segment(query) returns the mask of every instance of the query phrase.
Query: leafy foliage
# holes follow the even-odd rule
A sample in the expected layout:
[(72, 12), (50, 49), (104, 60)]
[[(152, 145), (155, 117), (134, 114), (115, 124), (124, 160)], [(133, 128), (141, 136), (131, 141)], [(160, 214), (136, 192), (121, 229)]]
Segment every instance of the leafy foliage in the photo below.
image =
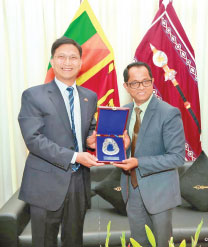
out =
[(110, 230), (111, 225), (111, 221), (110, 220), (107, 226), (107, 235), (106, 240), (105, 247), (109, 247), (109, 240), (111, 235)]
[[(194, 238), (191, 235), (191, 240), (192, 244), (191, 247), (197, 247), (197, 245), (199, 237), (203, 223), (203, 218), (197, 228)], [(146, 231), (147, 237), (152, 247), (156, 247), (156, 243), (154, 235), (151, 230), (147, 225), (145, 225), (145, 229)], [(110, 232), (111, 222), (110, 220), (107, 226), (107, 233), (105, 247), (109, 247), (109, 241), (111, 233)], [(126, 243), (125, 234), (123, 231), (121, 238), (120, 236), (121, 242), (121, 247), (126, 247)], [(130, 241), (133, 247), (142, 247), (137, 241), (132, 238), (130, 238)], [(169, 241), (169, 247), (175, 247), (173, 239), (173, 237), (171, 237)], [(185, 239), (180, 243), (179, 247), (186, 247), (186, 241)], [(130, 244), (127, 246), (130, 247)]]
[(122, 233), (122, 237), (120, 237), (121, 241), (122, 247), (126, 247), (125, 233), (123, 231)]
[(142, 247), (137, 241), (132, 238), (130, 238), (130, 241), (133, 247)]
[(203, 224), (203, 218), (197, 228), (194, 239), (194, 245), (191, 247), (196, 247), (198, 242), (200, 231), (201, 233), (201, 229)]
[(155, 238), (150, 228), (146, 225), (145, 224), (145, 228), (148, 239), (152, 247), (156, 247), (156, 243)]
[(184, 239), (179, 246), (180, 247), (186, 247), (186, 241)]

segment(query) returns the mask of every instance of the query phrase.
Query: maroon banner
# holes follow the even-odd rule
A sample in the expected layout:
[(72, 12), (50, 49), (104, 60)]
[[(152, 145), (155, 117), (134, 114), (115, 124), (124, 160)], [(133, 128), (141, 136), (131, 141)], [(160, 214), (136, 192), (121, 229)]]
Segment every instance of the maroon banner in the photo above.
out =
[(172, 0), (160, 0), (160, 4), (159, 9), (154, 19), (150, 28), (136, 50), (135, 56), (135, 60), (146, 62), (150, 65), (155, 80), (154, 85), (154, 93), (160, 98), (174, 106), (179, 108), (181, 112), (184, 126), (186, 142), (186, 160), (190, 160), (194, 161), (201, 153), (201, 148), (200, 135), (201, 131), (200, 110), (197, 75), (194, 51), (180, 22), (172, 5)]

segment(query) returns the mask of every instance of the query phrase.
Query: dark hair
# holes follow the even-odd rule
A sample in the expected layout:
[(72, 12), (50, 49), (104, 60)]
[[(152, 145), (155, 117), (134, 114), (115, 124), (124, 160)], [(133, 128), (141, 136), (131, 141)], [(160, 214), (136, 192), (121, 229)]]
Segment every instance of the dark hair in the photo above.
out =
[(62, 45), (65, 44), (71, 44), (75, 46), (78, 50), (81, 58), (82, 56), (82, 47), (75, 41), (71, 39), (64, 36), (60, 38), (55, 41), (52, 46), (51, 51), (51, 56), (53, 57), (57, 48)]
[(150, 68), (149, 65), (143, 62), (137, 61), (138, 62), (134, 62), (128, 65), (125, 69), (123, 73), (124, 81), (124, 82), (128, 82), (129, 78), (129, 73), (128, 73), (130, 68), (135, 67), (142, 67), (142, 66), (147, 68), (150, 78), (152, 79), (152, 73)]

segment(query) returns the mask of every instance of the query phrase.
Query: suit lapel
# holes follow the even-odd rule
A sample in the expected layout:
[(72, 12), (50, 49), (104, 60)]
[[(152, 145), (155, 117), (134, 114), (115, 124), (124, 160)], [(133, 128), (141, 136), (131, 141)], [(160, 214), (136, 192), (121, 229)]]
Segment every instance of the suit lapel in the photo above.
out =
[(55, 82), (56, 81), (52, 81), (48, 86), (49, 86), (48, 93), (50, 99), (54, 105), (60, 118), (63, 121), (64, 125), (69, 132), (71, 134), (72, 134), (71, 127), (69, 119), (66, 108), (65, 103), (62, 96), (60, 91)]
[[(134, 104), (132, 103), (129, 104), (124, 107), (128, 107), (130, 110), (129, 109), (129, 114), (127, 122), (126, 128), (128, 131), (129, 134), (129, 126), (130, 122), (133, 109)], [(131, 144), (128, 149), (126, 151), (127, 157), (129, 157), (131, 150)]]
[(129, 130), (129, 126), (131, 118), (133, 107), (134, 104), (132, 103), (128, 104), (126, 107), (130, 108), (129, 109), (129, 114), (127, 122), (126, 129)]
[(141, 124), (138, 137), (137, 142), (135, 153), (138, 151), (143, 139), (148, 126), (149, 126), (150, 122), (151, 122), (151, 118), (152, 118), (155, 112), (155, 110), (157, 106), (158, 102), (157, 98), (153, 95), (153, 96), (147, 108)]
[(87, 120), (88, 113), (88, 109), (89, 103), (88, 98), (85, 93), (85, 92), (82, 87), (77, 86), (77, 88), (79, 95), (80, 104), (81, 120), (81, 125), (82, 137), (82, 141), (84, 144), (85, 130), (85, 124), (82, 123), (85, 123)]

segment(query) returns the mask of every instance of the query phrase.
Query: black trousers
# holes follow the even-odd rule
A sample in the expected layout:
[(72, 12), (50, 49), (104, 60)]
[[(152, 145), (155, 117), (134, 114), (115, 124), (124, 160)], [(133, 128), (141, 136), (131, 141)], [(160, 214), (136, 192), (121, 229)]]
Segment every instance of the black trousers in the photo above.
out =
[(30, 205), (31, 214), (32, 234), (32, 247), (57, 247), (57, 237), (59, 230), (60, 225), (61, 227), (61, 239), (62, 247), (83, 247), (83, 230), (84, 218), (86, 213), (87, 205), (84, 185), (83, 180), (82, 171), (81, 166), (78, 171), (73, 173), (71, 179), (66, 197), (63, 204), (59, 210), (55, 211), (49, 211), (45, 209)]

